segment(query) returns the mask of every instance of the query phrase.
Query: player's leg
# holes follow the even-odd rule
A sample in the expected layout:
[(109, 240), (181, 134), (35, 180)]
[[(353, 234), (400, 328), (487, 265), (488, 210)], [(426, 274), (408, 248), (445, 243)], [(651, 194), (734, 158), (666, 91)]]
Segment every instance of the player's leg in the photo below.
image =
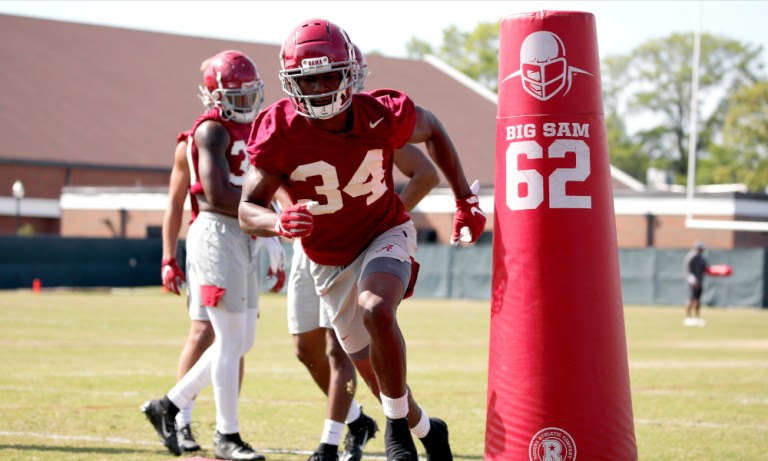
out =
[(319, 327), (303, 333), (293, 334), (294, 346), (294, 352), (298, 360), (305, 366), (316, 385), (327, 395), (330, 378), (330, 365), (326, 353), (326, 338), (325, 329)]
[(356, 386), (356, 377), (353, 365), (335, 338), (329, 317), (325, 309), (321, 309), (320, 302), (309, 267), (310, 263), (299, 242), (295, 241), (287, 292), (287, 312), (289, 332), (293, 335), (296, 356), (307, 369), (317, 385), (328, 398), (326, 417), (318, 448), (310, 458), (315, 460), (336, 459), (345, 421), (348, 426), (347, 440), (342, 460), (357, 461), (362, 457), (362, 449), (368, 439), (372, 438), (376, 428), (375, 422), (362, 413), (361, 407), (353, 400)]
[[(370, 337), (370, 362), (380, 389), (380, 398), (386, 419), (385, 441), (387, 460), (417, 460), (416, 449), (412, 439), (407, 418), (409, 414), (409, 401), (406, 380), (406, 354), (405, 343), (396, 320), (396, 308), (404, 292), (404, 285), (400, 278), (393, 274), (376, 270), (363, 277), (360, 284), (360, 294), (358, 299), (365, 327)], [(378, 258), (373, 264), (381, 263), (384, 258)], [(392, 264), (410, 264), (392, 260)]]
[[(320, 326), (320, 313), (319, 300), (309, 268), (309, 261), (299, 241), (294, 241), (293, 253), (287, 289), (287, 317), (288, 329), (294, 339), (294, 352), (298, 360), (305, 366), (313, 380), (321, 391), (328, 397), (331, 373), (330, 365), (326, 352), (326, 342), (325, 329)], [(318, 447), (309, 459), (320, 461), (337, 459), (338, 447), (343, 429), (343, 420), (334, 420), (326, 418)]]
[[(179, 412), (179, 408), (185, 408), (192, 402), (197, 392), (210, 382), (210, 353), (204, 353), (198, 360), (191, 360), (188, 353), (190, 349), (186, 346), (179, 361), (179, 369), (191, 366), (183, 376), (179, 378), (172, 391), (176, 396), (176, 404), (169, 399), (167, 393), (162, 399), (146, 401), (141, 408), (168, 450), (177, 455), (181, 454), (177, 430), (180, 426), (176, 422), (176, 417)], [(194, 319), (201, 319), (206, 318), (205, 309), (201, 304), (200, 288), (203, 281), (202, 267), (197, 260), (205, 246), (204, 237), (206, 230), (206, 224), (196, 221), (190, 227), (187, 237), (187, 259), (188, 301), (190, 316)]]
[[(191, 321), (187, 339), (180, 355), (177, 367), (177, 380), (181, 379), (192, 367), (212, 344), (215, 338), (214, 332), (204, 308), (197, 303), (193, 305), (188, 297), (188, 313)], [(182, 451), (191, 452), (199, 450), (200, 446), (196, 440), (192, 430), (192, 414), (195, 402), (194, 398), (176, 415), (177, 437)], [(187, 274), (191, 273), (188, 267)]]
[(693, 310), (694, 318), (696, 326), (704, 326), (705, 324), (704, 320), (701, 317), (700, 309), (701, 307), (701, 296), (703, 291), (703, 287), (699, 284), (696, 290), (695, 295), (693, 301)]
[(211, 377), (216, 408), (216, 431), (214, 437), (214, 453), (220, 459), (234, 459), (263, 460), (264, 456), (258, 453), (249, 445), (243, 441), (240, 435), (238, 408), (241, 358), (252, 345), (255, 337), (255, 326), (258, 315), (258, 272), (254, 273), (254, 264), (252, 264), (251, 239), (240, 231), (238, 221), (233, 218), (219, 216), (213, 230), (215, 231), (209, 240), (209, 250), (213, 253), (209, 260), (210, 280), (213, 284), (204, 300), (216, 336), (211, 363)]
[[(330, 365), (331, 375), (328, 396), (328, 418), (334, 421), (344, 421), (348, 427), (344, 445), (344, 450), (340, 457), (340, 461), (360, 461), (363, 456), (363, 451), (366, 444), (378, 431), (378, 425), (372, 418), (363, 413), (362, 408), (354, 399), (357, 388), (357, 382), (354, 364), (342, 347), (332, 328), (326, 328), (327, 355)], [(329, 319), (326, 324), (330, 325)]]
[[(397, 322), (396, 310), (411, 281), (411, 259), (415, 254), (415, 231), (411, 222), (392, 230), (377, 238), (367, 250), (371, 258), (365, 260), (360, 278), (358, 303), (361, 309), (364, 325), (370, 336), (370, 362), (380, 387), (382, 405), (387, 418), (387, 443), (389, 456), (389, 446), (396, 446), (395, 452), (405, 452), (405, 458), (412, 455), (409, 429), (424, 444), (429, 460), (451, 460), (452, 456), (448, 439), (447, 425), (440, 419), (430, 418), (416, 402), (406, 383), (406, 351), (405, 342)], [(393, 257), (380, 257), (382, 248), (387, 248), (387, 254)]]

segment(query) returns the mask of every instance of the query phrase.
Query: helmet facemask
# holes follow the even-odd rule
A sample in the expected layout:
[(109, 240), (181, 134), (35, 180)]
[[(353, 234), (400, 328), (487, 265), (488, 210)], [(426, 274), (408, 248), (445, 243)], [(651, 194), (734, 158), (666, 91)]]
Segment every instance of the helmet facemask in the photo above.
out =
[(264, 99), (264, 84), (253, 61), (241, 52), (233, 50), (227, 50), (216, 55), (203, 63), (204, 86), (200, 86), (200, 97), (206, 109), (217, 109), (223, 119), (244, 124), (253, 122), (262, 106)]
[[(316, 119), (326, 119), (331, 118), (347, 109), (351, 103), (352, 91), (358, 76), (358, 63), (353, 60), (331, 63), (326, 56), (314, 58), (308, 58), (301, 61), (301, 66), (295, 69), (280, 70), (279, 74), (283, 87), (283, 91), (289, 95), (293, 106), (297, 113), (306, 117)], [(340, 83), (337, 89), (322, 94), (304, 95), (300, 89), (299, 78), (308, 76), (324, 74), (331, 72), (340, 72)], [(323, 105), (316, 105), (318, 100), (327, 99), (331, 99), (330, 103)]]
[(250, 123), (254, 121), (263, 103), (264, 98), (263, 93), (263, 81), (245, 83), (241, 89), (218, 89), (213, 92), (212, 97), (216, 99), (221, 110), (221, 114), (224, 119), (230, 120), (239, 123)]

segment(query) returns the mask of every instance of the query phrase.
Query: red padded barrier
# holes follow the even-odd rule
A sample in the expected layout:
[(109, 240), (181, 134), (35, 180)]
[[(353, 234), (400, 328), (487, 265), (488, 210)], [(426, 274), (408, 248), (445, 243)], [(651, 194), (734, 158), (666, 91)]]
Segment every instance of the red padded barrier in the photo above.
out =
[(501, 23), (500, 38), (495, 192), (493, 272), (485, 459), (503, 461), (637, 460), (630, 390), (609, 157), (606, 142), (594, 15), (582, 12), (542, 11), (506, 17)]

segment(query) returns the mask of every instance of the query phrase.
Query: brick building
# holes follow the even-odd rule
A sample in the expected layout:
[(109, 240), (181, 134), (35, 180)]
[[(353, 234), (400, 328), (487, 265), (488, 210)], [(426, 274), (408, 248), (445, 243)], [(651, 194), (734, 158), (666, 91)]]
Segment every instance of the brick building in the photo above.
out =
[[(159, 236), (176, 133), (190, 126), (202, 108), (196, 96), (201, 77), (197, 70), (202, 60), (224, 49), (237, 49), (251, 56), (259, 67), (266, 86), (266, 105), (284, 96), (277, 78), (279, 46), (202, 38), (0, 15), (0, 40), (13, 46), (0, 47), (0, 80), (4, 89), (0, 97), (0, 235), (12, 235), (20, 224), (27, 233), (85, 237), (123, 237), (140, 238)], [(406, 91), (416, 103), (432, 110), (448, 129), (462, 158), (467, 178), (481, 180), (481, 206), (489, 213), (488, 230), (492, 230), (496, 96), (435, 59), (416, 61), (371, 55), (366, 57), (372, 73), (365, 83), (368, 88), (390, 87)], [(682, 193), (648, 191), (645, 186), (617, 169), (612, 170), (619, 247), (685, 248), (698, 238), (715, 248), (768, 246), (768, 232), (686, 228), (686, 213), (693, 205), (696, 216), (725, 221), (768, 221), (768, 197), (738, 193), (698, 194), (692, 206)], [(448, 242), (454, 203), (444, 181), (412, 214), (424, 240)], [(10, 191), (15, 181), (24, 182), (25, 198), (15, 199)], [(402, 184), (404, 177), (396, 176), (396, 183)], [(490, 241), (491, 231), (483, 239)]]

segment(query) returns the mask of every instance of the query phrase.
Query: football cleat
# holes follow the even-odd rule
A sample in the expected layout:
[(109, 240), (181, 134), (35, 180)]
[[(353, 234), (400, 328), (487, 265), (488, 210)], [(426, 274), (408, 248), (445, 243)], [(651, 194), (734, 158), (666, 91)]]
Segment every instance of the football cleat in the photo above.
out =
[(338, 455), (333, 455), (316, 451), (306, 461), (338, 461), (339, 459)]
[(448, 428), (446, 423), (442, 420), (438, 418), (430, 418), (430, 429), (426, 437), (421, 439), (427, 453), (426, 461), (452, 461), (453, 459), (448, 437)]
[(183, 452), (190, 452), (199, 451), (201, 447), (195, 438), (192, 432), (190, 424), (187, 424), (179, 429), (177, 433), (177, 437), (179, 445)]
[(339, 459), (342, 461), (361, 461), (363, 454), (363, 449), (368, 441), (373, 438), (378, 430), (378, 426), (375, 420), (361, 412), (360, 417), (356, 420), (348, 425), (348, 430), (345, 439), (344, 451)]
[(236, 461), (262, 461), (266, 459), (265, 456), (257, 452), (248, 444), (241, 439), (238, 433), (225, 436), (217, 431), (215, 432), (213, 441), (214, 447), (214, 453), (217, 459)]
[[(385, 449), (387, 461), (418, 461), (418, 456), (406, 418), (396, 419), (387, 418), (386, 422), (385, 437)], [(438, 458), (433, 458), (433, 461), (437, 461)]]
[(142, 405), (141, 410), (145, 415), (154, 428), (164, 445), (171, 453), (177, 456), (181, 455), (182, 451), (178, 442), (175, 418), (168, 413), (166, 409), (164, 409), (159, 400), (149, 400)]

